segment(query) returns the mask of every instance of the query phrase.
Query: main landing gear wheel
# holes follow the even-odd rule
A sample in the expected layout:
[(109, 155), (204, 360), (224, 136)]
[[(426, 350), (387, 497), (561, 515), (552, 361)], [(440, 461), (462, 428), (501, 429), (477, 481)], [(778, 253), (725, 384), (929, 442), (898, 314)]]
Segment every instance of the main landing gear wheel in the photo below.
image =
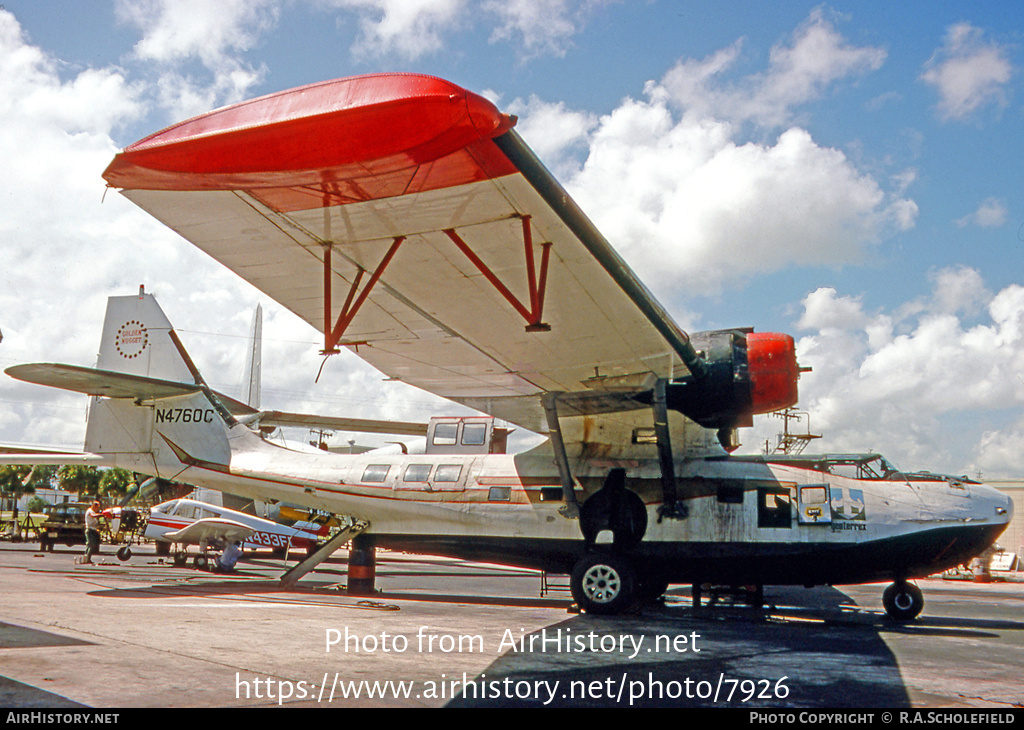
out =
[(923, 609), (924, 601), (922, 592), (917, 586), (901, 581), (897, 581), (886, 588), (882, 597), (883, 605), (890, 618), (899, 621), (910, 621), (917, 617)]
[(208, 557), (203, 554), (198, 554), (193, 559), (193, 564), (196, 569), (201, 570), (207, 570), (209, 563)]
[(116, 556), (122, 563), (130, 559), (132, 555), (132, 552), (129, 546), (124, 546), (117, 550)]
[(636, 598), (638, 585), (636, 572), (628, 560), (619, 556), (593, 554), (585, 556), (578, 561), (571, 574), (570, 587), (574, 599), (581, 609), (590, 614), (609, 615), (619, 613), (632, 605)]

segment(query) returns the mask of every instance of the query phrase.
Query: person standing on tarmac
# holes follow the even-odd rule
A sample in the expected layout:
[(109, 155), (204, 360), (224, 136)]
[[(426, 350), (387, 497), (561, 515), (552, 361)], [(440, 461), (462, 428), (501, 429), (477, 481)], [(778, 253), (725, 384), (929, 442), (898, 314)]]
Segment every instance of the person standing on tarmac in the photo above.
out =
[(100, 546), (100, 521), (103, 516), (100, 500), (95, 500), (85, 514), (85, 527), (86, 547), (84, 555), (81, 561), (82, 564), (92, 564), (92, 555), (98, 554)]

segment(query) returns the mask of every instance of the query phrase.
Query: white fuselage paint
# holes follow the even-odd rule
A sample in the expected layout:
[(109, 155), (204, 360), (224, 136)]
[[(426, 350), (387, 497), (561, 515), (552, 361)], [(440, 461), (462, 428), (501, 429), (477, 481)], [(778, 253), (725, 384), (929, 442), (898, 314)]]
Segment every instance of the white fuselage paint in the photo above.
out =
[[(196, 463), (187, 466), (160, 450), (159, 475), (248, 497), (293, 503), (369, 521), (369, 534), (411, 537), (443, 536), (454, 540), (566, 541), (582, 546), (579, 522), (560, 514), (559, 482), (550, 453), (543, 446), (521, 455), (400, 455), (369, 452), (361, 455), (297, 452), (267, 442), (241, 424), (229, 428), (230, 464)], [(658, 519), (661, 493), (657, 458), (642, 453), (638, 459), (573, 460), (572, 471), (587, 490), (576, 489), (579, 503), (599, 488), (610, 467), (626, 467), (629, 487), (641, 493), (649, 518), (642, 546), (714, 545), (723, 548), (722, 556), (754, 555), (783, 546), (866, 546), (889, 539), (906, 538), (945, 528), (987, 528), (992, 540), (1009, 521), (1013, 507), (1008, 498), (987, 485), (957, 480), (855, 479), (792, 466), (733, 459), (686, 460), (676, 465), (681, 495), (690, 512), (686, 519)], [(758, 525), (765, 509), (759, 487), (791, 501), (780, 524)], [(406, 481), (408, 468), (429, 465), (429, 481)], [(448, 467), (448, 478), (455, 481), (436, 481), (437, 466)], [(740, 500), (731, 501), (717, 490), (726, 484)], [(378, 481), (364, 479), (370, 466), (377, 467)], [(146, 470), (135, 458), (129, 468)], [(804, 504), (804, 495), (818, 502)]]

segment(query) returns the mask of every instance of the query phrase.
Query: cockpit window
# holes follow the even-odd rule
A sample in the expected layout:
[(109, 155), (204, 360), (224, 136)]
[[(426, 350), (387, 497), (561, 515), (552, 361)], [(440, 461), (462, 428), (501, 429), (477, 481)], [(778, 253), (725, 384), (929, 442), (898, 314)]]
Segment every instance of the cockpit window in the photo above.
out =
[(792, 456), (768, 457), (767, 462), (790, 465), (854, 479), (882, 481), (906, 481), (906, 476), (890, 462), (880, 454), (835, 454), (816, 456)]
[(167, 515), (173, 515), (176, 508), (178, 504), (178, 500), (174, 500), (156, 506), (154, 510), (161, 512)]

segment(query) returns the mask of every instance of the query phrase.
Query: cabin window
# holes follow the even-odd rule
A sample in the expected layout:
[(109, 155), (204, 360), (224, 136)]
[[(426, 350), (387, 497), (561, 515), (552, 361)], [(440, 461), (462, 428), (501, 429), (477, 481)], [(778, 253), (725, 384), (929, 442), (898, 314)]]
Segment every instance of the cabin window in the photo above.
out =
[(458, 423), (436, 423), (434, 429), (432, 443), (436, 445), (457, 445)]
[(561, 501), (563, 497), (562, 487), (542, 487), (540, 491), (540, 501), (544, 502), (553, 501)]
[(434, 482), (457, 482), (461, 475), (462, 466), (457, 464), (455, 465), (442, 465), (438, 465), (434, 478)]
[(758, 528), (792, 528), (791, 497), (788, 487), (758, 487)]
[(465, 424), (463, 428), (462, 445), (482, 445), (486, 443), (487, 424)]
[(412, 464), (407, 467), (403, 478), (405, 482), (428, 482), (431, 470), (431, 464)]
[(806, 486), (801, 488), (800, 499), (802, 504), (824, 504), (828, 502), (827, 489), (826, 485), (816, 485), (814, 486)]
[(366, 467), (362, 477), (362, 481), (372, 483), (384, 483), (390, 470), (390, 465), (377, 464), (379, 465), (370, 465)]
[(510, 501), (511, 493), (511, 487), (491, 487), (488, 492), (488, 501)]

